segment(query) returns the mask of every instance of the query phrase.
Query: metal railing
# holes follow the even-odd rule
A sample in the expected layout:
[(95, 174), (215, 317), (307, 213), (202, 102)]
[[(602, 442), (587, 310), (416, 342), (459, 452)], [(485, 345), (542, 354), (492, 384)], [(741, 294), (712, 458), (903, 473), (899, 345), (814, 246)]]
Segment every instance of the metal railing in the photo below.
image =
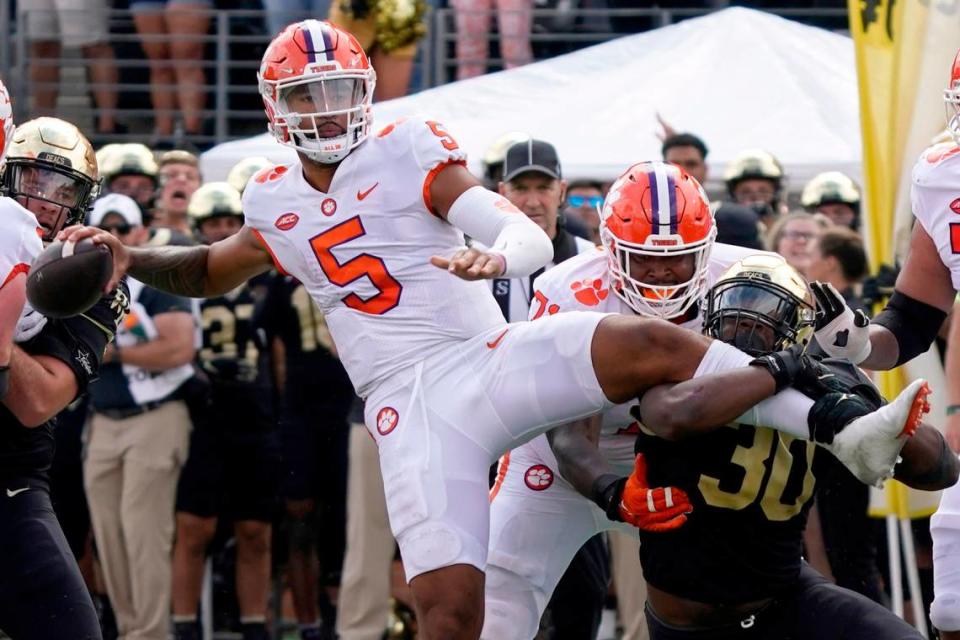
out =
[[(114, 115), (127, 131), (95, 136), (98, 143), (129, 140), (155, 142), (152, 121), (158, 113), (150, 101), (150, 72), (140, 42), (170, 42), (185, 35), (138, 35), (130, 11), (111, 10), (104, 18), (109, 23), (109, 43), (114, 50), (120, 79), (117, 85), (94, 84), (89, 77), (90, 66), (98, 61), (86, 59), (78, 48), (64, 48), (57, 57), (43, 57), (32, 47), (26, 33), (24, 13), (11, 17), (11, 0), (0, 0), (0, 32), (13, 35), (0, 41), (0, 73), (11, 92), (18, 121), (40, 114), (32, 105), (31, 97), (37, 90), (58, 90), (57, 115), (71, 120), (93, 135), (97, 115), (104, 112), (91, 98), (97, 90), (116, 91), (119, 103)], [(256, 10), (222, 10), (207, 12), (210, 18), (207, 35), (189, 37), (203, 45), (205, 55), (189, 64), (204, 71), (206, 104), (201, 112), (206, 126), (199, 135), (175, 134), (173, 143), (186, 140), (201, 147), (265, 131), (264, 117), (255, 79), (260, 57), (271, 38), (264, 25), (265, 12)], [(670, 9), (534, 9), (530, 39), (535, 61), (647, 29), (663, 26), (711, 12), (712, 8)], [(455, 10), (443, 8), (433, 10), (428, 19), (428, 34), (421, 42), (411, 84), (411, 92), (449, 82), (457, 75)], [(769, 11), (788, 18), (841, 30), (846, 28), (847, 9), (802, 9), (782, 8)], [(487, 70), (499, 70), (503, 62), (497, 53), (500, 37), (492, 11), (488, 39), (492, 55), (481, 61)], [(30, 69), (53, 66), (59, 68), (59, 81), (45, 84), (31, 81)], [(177, 84), (153, 88), (177, 93)]]

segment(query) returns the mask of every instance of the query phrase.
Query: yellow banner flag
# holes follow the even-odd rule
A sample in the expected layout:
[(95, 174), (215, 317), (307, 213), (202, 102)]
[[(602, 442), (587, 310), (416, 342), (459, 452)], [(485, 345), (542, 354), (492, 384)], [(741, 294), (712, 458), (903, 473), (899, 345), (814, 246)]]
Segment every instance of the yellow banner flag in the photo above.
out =
[[(858, 77), (863, 145), (864, 201), (863, 211), (872, 265), (896, 262), (897, 248), (905, 245), (912, 223), (909, 201), (910, 174), (914, 161), (944, 125), (942, 91), (946, 84), (952, 59), (960, 45), (960, 16), (955, 3), (932, 4), (929, 0), (848, 0), (851, 32), (854, 40)], [(912, 491), (895, 482), (889, 482), (884, 501), (872, 500), (871, 513), (878, 515), (891, 511), (903, 517), (921, 517), (934, 512), (939, 494)], [(932, 423), (943, 424), (946, 396), (942, 368), (934, 355), (928, 353), (906, 367), (909, 378), (926, 377), (939, 392), (933, 398)], [(879, 386), (885, 397), (893, 397), (903, 388), (904, 372), (899, 369), (879, 375)]]

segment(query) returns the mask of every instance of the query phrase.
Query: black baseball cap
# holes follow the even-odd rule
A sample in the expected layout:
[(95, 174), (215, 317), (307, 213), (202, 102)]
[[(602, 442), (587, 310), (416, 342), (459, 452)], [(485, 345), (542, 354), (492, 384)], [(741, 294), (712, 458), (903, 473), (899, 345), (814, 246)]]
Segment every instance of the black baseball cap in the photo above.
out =
[(507, 149), (504, 160), (503, 173), (503, 181), (508, 182), (524, 172), (538, 172), (549, 176), (555, 179), (560, 179), (562, 174), (559, 159), (555, 148), (549, 143), (541, 140), (532, 139), (515, 143)]

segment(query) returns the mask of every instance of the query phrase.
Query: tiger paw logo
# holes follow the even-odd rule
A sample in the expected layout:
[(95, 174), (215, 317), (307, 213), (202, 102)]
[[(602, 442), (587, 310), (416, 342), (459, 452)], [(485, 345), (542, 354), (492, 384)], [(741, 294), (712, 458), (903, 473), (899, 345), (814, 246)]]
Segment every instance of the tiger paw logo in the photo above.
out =
[(596, 306), (602, 301), (606, 299), (609, 293), (609, 289), (603, 288), (603, 283), (601, 279), (583, 279), (585, 280), (573, 282), (570, 286), (577, 301), (587, 306)]
[(385, 436), (392, 432), (396, 427), (399, 420), (399, 416), (397, 411), (391, 407), (388, 406), (381, 409), (376, 416), (376, 427), (379, 434)]
[(278, 166), (265, 169), (256, 175), (254, 179), (256, 183), (263, 184), (269, 181), (274, 181), (279, 179), (289, 168), (285, 166)]
[(333, 216), (337, 209), (337, 204), (335, 200), (331, 198), (327, 198), (322, 201), (321, 206), (321, 212), (326, 216)]
[(553, 483), (554, 479), (554, 475), (551, 469), (545, 465), (541, 464), (536, 464), (527, 469), (524, 477), (524, 481), (527, 487), (534, 491), (543, 491), (550, 487)]

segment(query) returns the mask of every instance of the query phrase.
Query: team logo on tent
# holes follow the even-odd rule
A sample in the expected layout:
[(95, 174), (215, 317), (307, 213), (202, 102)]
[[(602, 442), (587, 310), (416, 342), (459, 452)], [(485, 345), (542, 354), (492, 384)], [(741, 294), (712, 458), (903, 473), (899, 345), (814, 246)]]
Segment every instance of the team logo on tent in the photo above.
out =
[(534, 491), (542, 491), (548, 488), (553, 484), (554, 478), (554, 474), (550, 468), (542, 464), (537, 464), (528, 468), (525, 474), (524, 481), (527, 487)]

